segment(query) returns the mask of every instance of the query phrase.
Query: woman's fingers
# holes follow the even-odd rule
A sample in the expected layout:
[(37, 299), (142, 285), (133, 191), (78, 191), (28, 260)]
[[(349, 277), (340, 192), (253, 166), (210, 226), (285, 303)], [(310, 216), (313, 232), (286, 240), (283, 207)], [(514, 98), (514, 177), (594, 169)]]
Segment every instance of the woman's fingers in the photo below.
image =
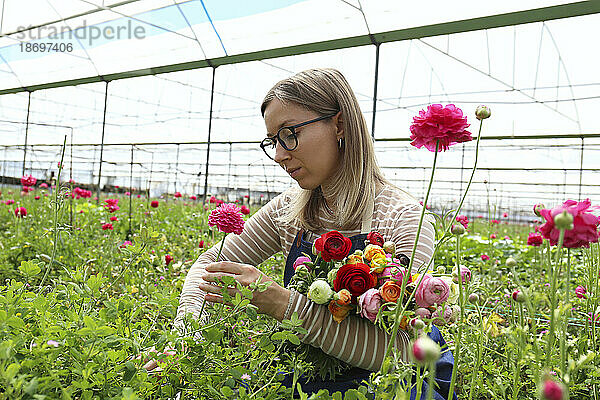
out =
[(238, 280), (239, 276), (239, 275), (230, 274), (230, 273), (217, 272), (213, 272), (211, 273), (207, 273), (201, 276), (202, 279), (206, 282), (217, 282), (224, 278), (225, 277), (231, 277), (236, 280)]
[[(215, 294), (220, 295), (221, 293), (221, 289), (223, 289), (219, 286), (214, 285), (205, 283), (200, 283), (198, 287), (208, 294)], [(240, 292), (238, 290), (234, 288), (228, 287), (227, 290), (228, 294), (233, 297), (236, 293)]]
[(216, 262), (208, 264), (205, 268), (206, 272), (223, 272), (231, 274), (240, 275), (244, 274), (246, 270), (247, 265), (239, 263), (227, 261), (221, 262)]

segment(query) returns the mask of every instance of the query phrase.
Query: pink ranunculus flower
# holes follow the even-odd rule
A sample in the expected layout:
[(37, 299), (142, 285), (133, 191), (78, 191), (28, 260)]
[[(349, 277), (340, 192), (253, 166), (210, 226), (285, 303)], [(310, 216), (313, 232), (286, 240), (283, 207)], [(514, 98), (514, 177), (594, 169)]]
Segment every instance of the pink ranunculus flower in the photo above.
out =
[[(400, 265), (400, 261), (398, 259), (394, 259), (394, 261), (388, 261), (387, 265), (379, 275), (378, 273), (378, 280), (382, 281), (390, 279), (394, 279), (398, 285), (401, 285), (403, 279), (406, 274), (406, 268)], [(407, 284), (411, 282), (411, 277), (409, 274)]]
[[(468, 267), (464, 266), (460, 266), (460, 271), (463, 284), (464, 283), (468, 283), (471, 281), (472, 277), (472, 273), (470, 269)], [(453, 275), (453, 280), (457, 283), (459, 282), (458, 277), (458, 272), (455, 270), (452, 275)]]
[(242, 233), (244, 225), (244, 221), (239, 207), (232, 203), (225, 203), (212, 210), (208, 218), (208, 222), (209, 226), (216, 226), (219, 231), (226, 233), (230, 233), (232, 232), (238, 235)]
[(537, 232), (530, 232), (527, 239), (527, 245), (536, 246), (536, 247), (541, 246), (543, 242), (543, 238), (541, 234)]
[(429, 151), (436, 152), (436, 143), (439, 143), (437, 151), (445, 151), (453, 144), (470, 141), (472, 140), (471, 133), (465, 129), (471, 125), (467, 123), (467, 118), (463, 114), (462, 110), (453, 104), (449, 104), (444, 107), (440, 104), (432, 104), (427, 107), (427, 110), (421, 110), (418, 116), (413, 117), (413, 124), (410, 126), (412, 145), (418, 148), (425, 146)]
[(27, 187), (36, 185), (37, 179), (31, 175), (24, 175), (21, 179), (21, 185)]
[(152, 208), (156, 208), (159, 207), (159, 202), (157, 200), (152, 200), (154, 201), (151, 201), (150, 205)]
[[(309, 257), (305, 256), (300, 256), (294, 261), (293, 266), (294, 272), (298, 266), (303, 265), (304, 265), (305, 262), (310, 262), (312, 261)], [(310, 271), (310, 268), (307, 267), (309, 271)]]
[(109, 219), (114, 222), (114, 221), (118, 221), (118, 217), (114, 216), (111, 216)]
[(128, 240), (126, 240), (118, 247), (123, 248), (124, 248), (128, 246), (132, 245), (132, 242)]
[(577, 298), (584, 298), (588, 297), (586, 295), (587, 291), (585, 287), (581, 285), (580, 285), (576, 287), (575, 292)]
[(11, 205), (15, 203), (15, 200), (13, 199), (7, 199), (4, 203), (7, 205)]
[(426, 308), (420, 307), (415, 310), (415, 315), (416, 315), (421, 318), (426, 319), (432, 318), (431, 317), (431, 311)]
[(165, 265), (167, 266), (172, 262), (173, 258), (171, 255), (167, 254), (166, 256), (165, 254)]
[(197, 196), (193, 195), (192, 194), (189, 198), (192, 200), (195, 200), (193, 201), (197, 200)]
[(500, 220), (495, 219), (491, 220), (491, 223), (494, 224), (498, 224), (501, 222), (499, 221)]
[(113, 225), (109, 223), (104, 223), (106, 224), (102, 224), (102, 230), (113, 230)]
[(250, 210), (247, 206), (243, 205), (241, 207), (241, 213), (245, 215), (249, 215), (250, 214)]
[(361, 316), (369, 319), (374, 322), (382, 303), (382, 299), (379, 290), (375, 288), (371, 288), (364, 293), (358, 297), (358, 304)]
[(444, 302), (448, 299), (450, 293), (450, 289), (447, 283), (443, 279), (426, 274), (417, 288), (415, 294), (415, 298), (416, 304), (420, 307), (429, 307), (435, 304), (440, 304)]
[(48, 184), (44, 182), (40, 184), (39, 187), (42, 188), (48, 188)]
[(175, 198), (181, 198), (182, 196), (183, 195), (179, 192), (175, 192), (174, 195)]
[(26, 216), (27, 214), (27, 209), (24, 207), (17, 207), (14, 211), (16, 217), (17, 217), (21, 218)]
[(598, 242), (598, 217), (591, 213), (591, 203), (589, 199), (580, 202), (569, 200), (565, 201), (562, 205), (551, 209), (544, 209), (540, 210), (540, 214), (546, 221), (540, 228), (541, 235), (550, 241), (550, 245), (554, 246), (558, 243), (559, 235), (559, 231), (555, 226), (554, 221), (554, 217), (564, 211), (570, 213), (573, 217), (573, 229), (565, 231), (563, 246), (567, 248), (572, 248), (589, 247), (590, 243)]
[(493, 233), (491, 234), (490, 235), (490, 239), (496, 239), (497, 237), (497, 235)]
[(108, 212), (112, 213), (117, 211), (121, 208), (117, 205), (120, 199), (106, 199), (105, 201), (104, 208), (107, 209)]
[(204, 248), (204, 240), (200, 240), (199, 244), (199, 248)]
[(468, 218), (464, 215), (460, 215), (456, 217), (456, 221), (462, 224), (465, 229), (469, 228), (468, 227), (468, 222), (469, 224)]
[(503, 217), (506, 218), (508, 217), (508, 213), (504, 212), (506, 213), (503, 213)]
[(490, 259), (490, 257), (488, 255), (484, 254), (482, 254), (481, 257), (482, 261), (486, 261)]
[(451, 322), (453, 311), (451, 307), (447, 305), (444, 305), (439, 307), (433, 312), (431, 317), (433, 320), (433, 324), (437, 326), (444, 326)]

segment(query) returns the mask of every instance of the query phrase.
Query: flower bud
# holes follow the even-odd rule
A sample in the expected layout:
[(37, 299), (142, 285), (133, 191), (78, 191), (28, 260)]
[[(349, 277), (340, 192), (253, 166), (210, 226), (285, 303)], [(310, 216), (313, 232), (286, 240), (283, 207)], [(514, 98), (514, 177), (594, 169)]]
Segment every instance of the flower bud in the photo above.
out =
[(541, 210), (546, 208), (544, 204), (540, 203), (534, 205), (533, 210), (535, 215), (539, 217), (541, 217), (541, 213), (540, 212)]
[(563, 213), (557, 214), (554, 218), (554, 223), (557, 229), (562, 230), (570, 230), (574, 228), (573, 223), (573, 215), (566, 211), (561, 212)]
[(389, 241), (385, 241), (382, 247), (385, 252), (392, 255), (393, 258), (395, 255), (396, 250), (396, 246), (395, 242)]
[(515, 267), (517, 265), (517, 261), (514, 258), (510, 257), (506, 259), (506, 266), (511, 267)]
[(297, 267), (295, 271), (295, 276), (297, 276), (300, 280), (309, 276), (309, 270), (307, 266), (303, 264)]
[(514, 292), (513, 290), (512, 296), (513, 300), (518, 303), (524, 303), (525, 301), (525, 294), (519, 290), (515, 290)]
[(339, 268), (336, 268), (329, 271), (327, 276), (327, 280), (330, 284), (332, 287), (334, 282), (337, 276), (337, 271), (338, 273)]
[(468, 299), (469, 303), (474, 304), (478, 304), (480, 300), (480, 299), (479, 295), (475, 293), (471, 293), (468, 297)]
[(425, 323), (419, 318), (413, 318), (410, 322), (411, 327), (415, 329), (416, 330), (424, 329), (425, 327)]
[(465, 229), (463, 225), (461, 224), (455, 224), (457, 225), (452, 225), (451, 229), (451, 233), (454, 235), (461, 235), (465, 233)]
[(489, 107), (484, 105), (479, 105), (476, 109), (475, 114), (477, 119), (480, 120), (486, 119), (490, 117), (491, 115), (491, 111)]
[(320, 253), (316, 248), (314, 243), (313, 242), (312, 249), (312, 254), (314, 255), (318, 255)]
[(440, 356), (440, 349), (439, 345), (428, 337), (424, 335), (424, 337), (417, 338), (413, 344), (413, 355), (416, 361), (423, 364), (427, 364), (432, 363), (438, 360)]
[(318, 304), (325, 304), (330, 300), (334, 293), (327, 281), (320, 279), (313, 282), (309, 288), (307, 295), (309, 299)]
[(438, 266), (436, 270), (437, 273), (440, 274), (444, 274), (446, 270), (446, 267), (444, 266)]
[(542, 398), (545, 400), (564, 400), (564, 386), (560, 383), (549, 378), (546, 378), (542, 385)]

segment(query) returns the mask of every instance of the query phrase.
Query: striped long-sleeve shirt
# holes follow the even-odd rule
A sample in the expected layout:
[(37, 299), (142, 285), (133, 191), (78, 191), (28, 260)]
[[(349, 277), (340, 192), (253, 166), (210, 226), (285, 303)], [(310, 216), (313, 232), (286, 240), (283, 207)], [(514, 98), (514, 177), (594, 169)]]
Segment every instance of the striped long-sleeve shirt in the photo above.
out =
[[(355, 366), (370, 370), (379, 370), (387, 345), (391, 339), (390, 335), (366, 319), (356, 316), (349, 316), (339, 324), (334, 321), (326, 305), (319, 305), (310, 301), (303, 294), (293, 291), (284, 318), (288, 318), (296, 311), (308, 333), (299, 337), (303, 342), (321, 348), (324, 352)], [(255, 213), (245, 224), (243, 234), (226, 236), (220, 259), (253, 265), (257, 265), (276, 253), (281, 251), (287, 255), (300, 228), (294, 224), (284, 225), (275, 220), (281, 213), (293, 194), (294, 190), (288, 190), (275, 198)], [(379, 232), (386, 240), (396, 242), (396, 253), (402, 253), (410, 257), (415, 239), (422, 207), (403, 192), (391, 186), (386, 186), (376, 195), (371, 230)], [(188, 272), (180, 299), (175, 325), (181, 332), (185, 332), (183, 325), (183, 317), (187, 312), (198, 318), (205, 293), (198, 288), (206, 264), (215, 261), (219, 247), (215, 245), (200, 256)], [(433, 254), (434, 240), (434, 229), (430, 221), (425, 219), (423, 224), (415, 254), (414, 270), (429, 262)], [(322, 210), (320, 216), (324, 226), (322, 231), (310, 233), (308, 240), (313, 240), (320, 235), (332, 230), (338, 230), (327, 210)], [(408, 335), (401, 330), (394, 343), (404, 353), (404, 360), (408, 359)], [(354, 231), (339, 231), (347, 237), (360, 233), (360, 227)]]

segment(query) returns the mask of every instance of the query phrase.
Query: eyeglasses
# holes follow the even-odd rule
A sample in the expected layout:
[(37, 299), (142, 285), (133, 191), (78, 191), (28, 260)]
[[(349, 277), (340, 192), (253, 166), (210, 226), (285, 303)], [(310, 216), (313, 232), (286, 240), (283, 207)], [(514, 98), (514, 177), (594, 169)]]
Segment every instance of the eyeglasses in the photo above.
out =
[(285, 150), (292, 151), (296, 149), (298, 145), (298, 139), (295, 130), (297, 128), (335, 116), (338, 112), (326, 115), (291, 126), (280, 127), (276, 135), (263, 139), (260, 145), (264, 152), (270, 159), (274, 160), (276, 152), (276, 146), (278, 141)]

